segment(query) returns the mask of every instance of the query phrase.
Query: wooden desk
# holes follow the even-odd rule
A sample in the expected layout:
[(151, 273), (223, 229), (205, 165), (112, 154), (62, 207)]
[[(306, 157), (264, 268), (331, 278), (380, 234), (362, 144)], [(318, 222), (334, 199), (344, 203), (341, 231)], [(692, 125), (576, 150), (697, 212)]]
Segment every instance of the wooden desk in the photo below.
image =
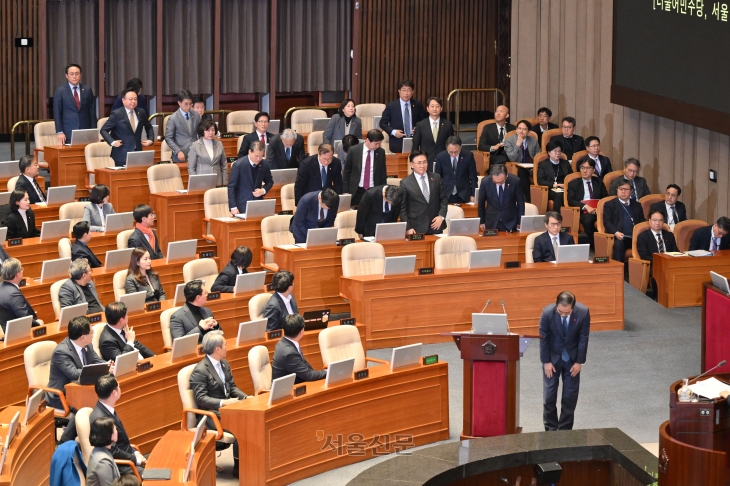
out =
[(220, 141), (223, 146), (226, 158), (237, 158), (238, 154), (238, 149), (237, 144), (239, 136), (237, 135), (233, 137), (220, 138)]
[(252, 253), (252, 260), (251, 264), (248, 268), (249, 273), (263, 270), (260, 260), (260, 249), (262, 245), (261, 228), (261, 219), (227, 221), (214, 218), (209, 221), (210, 233), (215, 240), (217, 248), (217, 254), (219, 258), (219, 270), (222, 270), (230, 260), (230, 256), (235, 248), (242, 245), (248, 247)]
[(591, 309), (591, 331), (620, 330), (624, 328), (624, 294), (623, 267), (621, 263), (611, 261), (607, 264), (578, 263), (557, 265), (550, 263), (523, 264), (519, 269), (447, 270), (436, 270), (434, 275), (408, 275), (383, 278), (379, 276), (340, 277), (340, 292), (349, 299), (351, 314), (357, 321), (366, 323), (366, 349), (384, 348), (421, 342), (430, 343), (451, 341), (451, 337), (439, 333), (468, 331), (471, 327), (472, 313), (480, 312), (488, 298), (493, 302), (486, 312), (502, 312), (500, 301), (504, 300), (512, 332), (523, 334), (537, 334), (542, 309), (555, 300), (559, 291), (568, 290), (574, 292), (580, 301)]
[(449, 434), (448, 381), (448, 364), (443, 362), (433, 365), (411, 367), (391, 373), (388, 364), (369, 368), (370, 378), (324, 388), (324, 380), (306, 383), (307, 392), (304, 396), (284, 398), (268, 407), (268, 395), (257, 396), (221, 409), (222, 426), (237, 436), (240, 452), (241, 486), (285, 485), (332, 469), (403, 449), (448, 439)]
[(464, 211), (465, 217), (466, 218), (477, 218), (479, 217), (478, 212), (478, 208), (476, 204), (472, 205), (468, 204), (461, 204), (460, 206), (463, 211)]
[[(14, 438), (6, 455), (6, 460), (3, 470), (4, 474), (0, 475), (0, 486), (20, 485), (24, 486), (47, 485), (50, 479), (50, 467), (51, 459), (55, 449), (55, 433), (53, 409), (47, 408), (42, 412), (33, 417), (27, 426), (22, 426), (19, 434)], [(16, 412), (20, 412), (20, 422), (24, 420), (25, 407), (10, 407), (0, 412), (0, 422), (9, 423)], [(1, 427), (2, 435), (4, 441), (7, 434), (7, 427)]]
[(386, 154), (386, 172), (388, 176), (396, 176), (401, 179), (406, 178), (409, 174), (409, 161), (408, 159), (410, 154), (406, 153), (399, 153), (395, 154)]
[(527, 237), (531, 233), (522, 233), (514, 232), (512, 233), (500, 232), (498, 236), (487, 237), (477, 236), (473, 237), (477, 243), (477, 250), (502, 249), (502, 255), (501, 260), (502, 264), (508, 261), (518, 261), (522, 263), (526, 262), (525, 253), (525, 244)]
[[(169, 242), (194, 239), (198, 240), (198, 252), (202, 251), (201, 246), (211, 246), (202, 237), (202, 226), (205, 215), (203, 201), (204, 193), (183, 194), (175, 192), (166, 192), (149, 195), (150, 205), (157, 216), (157, 234), (160, 240), (160, 247), (165, 254)], [(226, 254), (226, 264), (228, 259)]]
[(674, 257), (663, 254), (654, 254), (653, 265), (653, 275), (657, 283), (657, 302), (667, 308), (698, 306), (702, 305), (702, 283), (711, 281), (709, 272), (714, 271), (726, 276), (730, 276), (730, 250), (714, 251), (714, 256), (709, 257)]
[[(274, 259), (279, 268), (287, 270), (293, 273), (295, 278), (294, 289), (294, 294), (300, 313), (311, 310), (330, 309), (333, 313), (350, 311), (350, 305), (341, 298), (338, 280), (342, 275), (341, 254), (342, 248), (338, 246), (327, 246), (308, 249), (298, 248), (294, 249), (274, 248)], [(437, 237), (428, 235), (425, 240), (412, 242), (407, 240), (382, 243), (387, 256), (416, 255), (416, 268), (433, 266), (433, 246)]]
[(164, 435), (153, 450), (148, 459), (146, 467), (152, 469), (157, 468), (172, 469), (171, 479), (166, 481), (154, 481), (154, 484), (162, 486), (192, 485), (199, 486), (212, 486), (216, 485), (215, 444), (214, 434), (206, 434), (196, 446), (189, 481), (184, 483), (182, 479), (187, 466), (188, 453), (194, 436), (194, 432), (178, 430), (171, 430)]

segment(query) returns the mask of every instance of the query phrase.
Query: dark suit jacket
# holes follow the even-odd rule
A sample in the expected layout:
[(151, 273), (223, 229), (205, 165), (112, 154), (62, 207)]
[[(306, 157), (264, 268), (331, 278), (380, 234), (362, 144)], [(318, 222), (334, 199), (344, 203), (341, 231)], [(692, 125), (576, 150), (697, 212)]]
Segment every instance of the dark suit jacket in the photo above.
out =
[(5, 281), (0, 284), (0, 326), (5, 333), (7, 322), (19, 318), (25, 317), (29, 315), (33, 315), (33, 327), (41, 325), (37, 320), (37, 316), (33, 309), (22, 293), (20, 289), (10, 282)]
[[(170, 327), (171, 335), (173, 340), (177, 338), (193, 334), (199, 334), (198, 342), (201, 343), (205, 333), (209, 332), (209, 330), (203, 330), (193, 316), (186, 302), (181, 308), (174, 312), (170, 318)], [(206, 307), (200, 307), (200, 311), (203, 319), (213, 317), (213, 313)], [(220, 330), (219, 324), (210, 330)]]
[[(244, 399), (248, 396), (237, 387), (233, 378), (229, 363), (225, 359), (221, 359), (220, 363), (225, 379), (225, 383), (223, 383), (215, 367), (207, 355), (195, 367), (190, 377), (190, 385), (195, 397), (196, 404), (199, 409), (212, 411), (220, 417), (219, 411), (221, 400), (232, 398)], [(202, 414), (198, 419), (202, 418)]]
[(426, 153), (430, 166), (436, 159), (437, 155), (446, 150), (446, 142), (448, 138), (454, 135), (454, 129), (452, 124), (447, 118), (440, 118), (438, 131), (436, 140), (434, 140), (432, 133), (431, 124), (432, 120), (429, 116), (417, 123), (415, 132), (413, 136), (413, 151), (420, 150)]
[[(647, 195), (651, 194), (646, 181), (644, 177), (636, 176), (634, 179), (634, 183), (637, 195), (637, 200)], [(625, 176), (620, 176), (613, 180), (610, 186), (609, 195), (617, 195), (617, 189), (620, 183), (624, 180)]]
[[(572, 207), (577, 207), (582, 208), (583, 204), (579, 201), (591, 198), (589, 193), (586, 195), (582, 178), (577, 178), (569, 182), (567, 189), (568, 193), (568, 205)], [(601, 199), (608, 196), (605, 186), (595, 174), (591, 179), (594, 199)]]
[[(659, 211), (663, 214), (665, 223), (668, 223), (669, 219), (666, 206), (665, 201), (660, 201), (653, 204), (650, 209), (650, 214), (655, 211)], [(675, 210), (677, 214), (679, 221), (675, 222), (675, 223), (687, 220), (686, 207), (683, 202), (677, 201), (675, 204)]]
[(129, 438), (119, 417), (112, 414), (99, 400), (89, 416), (89, 424), (93, 423), (96, 419), (106, 417), (114, 419), (117, 431), (118, 438), (109, 451), (115, 459), (130, 460), (136, 464), (136, 456), (133, 449), (130, 444)]
[[(689, 250), (709, 250), (711, 246), (712, 225), (710, 225), (705, 227), (695, 230), (690, 240)], [(730, 234), (721, 238), (720, 246), (720, 250), (725, 250), (730, 249)]]
[(315, 191), (319, 191), (325, 188), (331, 188), (338, 194), (342, 194), (343, 190), (342, 177), (342, 168), (340, 160), (334, 156), (329, 165), (325, 168), (327, 176), (325, 187), (322, 186), (318, 155), (313, 155), (303, 160), (299, 167), (295, 184), (295, 206), (305, 194)]
[(112, 111), (109, 117), (100, 130), (100, 134), (109, 145), (112, 145), (115, 140), (121, 140), (123, 144), (119, 147), (112, 147), (111, 152), (111, 156), (114, 161), (116, 166), (122, 166), (126, 165), (127, 152), (142, 151), (142, 129), (146, 131), (148, 140), (154, 140), (154, 132), (151, 124), (145, 111), (139, 108), (134, 108), (137, 118), (137, 124), (133, 132), (125, 107), (114, 111)]
[(44, 198), (44, 201), (41, 201), (37, 193), (35, 188), (32, 183), (28, 178), (21, 174), (18, 178), (16, 184), (16, 189), (21, 189), (27, 192), (31, 204), (37, 204), (43, 202), (48, 199), (47, 198), (46, 194), (43, 190), (43, 188), (40, 184), (39, 187)]
[(502, 205), (499, 201), (497, 187), (490, 176), (484, 178), (480, 184), (478, 202), (478, 212), (480, 220), (480, 224), (484, 224), (486, 229), (497, 228), (500, 218), (507, 229), (514, 230), (520, 224), (521, 218), (525, 213), (525, 209), (524, 192), (520, 186), (520, 182), (518, 177), (510, 174), (506, 178)]
[[(553, 165), (551, 161), (548, 159), (539, 163), (537, 168), (538, 172), (537, 179), (538, 185), (545, 186), (552, 188), (555, 181), (554, 174)], [(561, 158), (559, 161), (559, 167), (557, 183), (562, 184), (566, 175), (572, 173), (572, 168), (569, 162)]]
[[(403, 144), (402, 138), (398, 138), (392, 135), (393, 130), (404, 130), (403, 115), (401, 109), (401, 99), (399, 99), (389, 102), (382, 114), (379, 127), (389, 135), (389, 147), (392, 152), (397, 153), (401, 153)], [(410, 103), (411, 124), (413, 129), (422, 120), (428, 117), (427, 113), (420, 102), (411, 98)]]
[(32, 209), (29, 208), (26, 213), (28, 224), (27, 229), (22, 217), (18, 211), (11, 211), (7, 217), (4, 225), (7, 227), (7, 238), (31, 238), (40, 236), (40, 231), (35, 224), (35, 217)]
[[(149, 280), (152, 286), (140, 284), (134, 277), (134, 275), (127, 275), (125, 282), (125, 292), (128, 294), (142, 291), (146, 292), (145, 302), (154, 302), (166, 300), (166, 295), (164, 290), (161, 285), (158, 275), (154, 273), (148, 273)], [(158, 296), (154, 295), (157, 290)]]
[(470, 202), (470, 197), (474, 196), (478, 186), (478, 178), (475, 160), (472, 152), (468, 150), (462, 150), (458, 158), (456, 172), (454, 173), (451, 162), (451, 157), (445, 149), (436, 156), (436, 164), (435, 171), (442, 179), (443, 190), (447, 198), (451, 196), (455, 184), (457, 191), (457, 195), (465, 202)]
[(355, 232), (364, 236), (374, 236), (377, 224), (396, 222), (401, 212), (401, 203), (392, 205), (389, 213), (383, 213), (383, 191), (384, 185), (380, 185), (369, 189), (363, 195), (358, 206), (356, 219)]
[[(281, 135), (277, 134), (272, 137), (270, 142), (266, 147), (266, 160), (272, 170), (275, 169), (298, 168), (303, 160), (306, 158), (304, 138), (298, 134), (295, 143), (292, 145), (290, 158), (287, 162), (286, 155), (286, 150), (281, 139)], [(239, 157), (242, 155), (239, 152)]]
[(326, 378), (326, 370), (321, 370), (315, 371), (312, 367), (297, 349), (293, 342), (284, 336), (276, 345), (272, 365), (272, 380), (294, 373), (296, 375), (295, 384), (304, 382), (320, 380)]
[[(653, 263), (653, 254), (659, 252), (658, 243), (652, 230), (650, 229), (643, 232), (637, 237), (637, 250), (641, 259), (646, 260)], [(662, 229), (662, 239), (664, 242), (665, 252), (679, 252), (673, 233)]]
[[(622, 204), (617, 197), (604, 205), (603, 210), (603, 221), (607, 234), (614, 234), (617, 232), (623, 232), (623, 219), (626, 215), (626, 211), (622, 208)], [(630, 200), (630, 205), (629, 210), (634, 225), (645, 221), (643, 211), (640, 203), (635, 200)], [(625, 237), (631, 238), (633, 235), (625, 235)]]
[(540, 319), (539, 330), (541, 336), (540, 343), (540, 359), (543, 364), (550, 363), (554, 365), (561, 359), (562, 349), (566, 350), (573, 363), (585, 364), (590, 330), (590, 313), (588, 308), (583, 304), (576, 302), (568, 322), (568, 332), (566, 336), (562, 321), (555, 304), (550, 304), (544, 308)]
[(268, 163), (264, 160), (261, 161), (257, 170), (256, 181), (253, 180), (251, 163), (248, 156), (235, 160), (230, 170), (230, 175), (228, 185), (228, 199), (230, 209), (237, 208), (240, 213), (246, 213), (247, 202), (251, 200), (262, 200), (264, 196), (254, 197), (253, 192), (255, 189), (262, 188), (268, 193), (273, 186), (273, 180)]
[(362, 121), (357, 115), (353, 115), (350, 121), (349, 131), (345, 134), (346, 126), (346, 121), (344, 116), (338, 113), (332, 116), (325, 129), (323, 135), (323, 142), (326, 143), (334, 144), (334, 141), (343, 139), (346, 134), (354, 134), (359, 140), (362, 136)]
[[(553, 249), (551, 235), (546, 231), (535, 238), (533, 252), (533, 262), (547, 262), (556, 261), (556, 256)], [(573, 245), (574, 241), (573, 237), (567, 233), (559, 233), (558, 240), (561, 245)]]
[(337, 209), (329, 209), (323, 222), (318, 222), (320, 209), (318, 197), (320, 191), (315, 191), (306, 194), (302, 197), (295, 213), (290, 222), (290, 229), (295, 239), (295, 243), (305, 243), (308, 230), (312, 228), (330, 228), (334, 226), (334, 221), (337, 214)]
[[(266, 330), (270, 331), (279, 329), (283, 329), (285, 317), (289, 314), (283, 299), (276, 291), (270, 298), (265, 308), (264, 317), (268, 320)], [(294, 296), (292, 295), (290, 303), (293, 313), (298, 313), (298, 308)]]
[[(346, 158), (342, 176), (343, 182), (343, 192), (355, 195), (358, 189), (361, 174), (365, 160), (363, 156), (364, 142), (354, 146), (349, 149)], [(387, 178), (385, 156), (385, 152), (383, 148), (379, 148), (373, 152), (373, 156), (371, 161), (371, 165), (373, 173), (373, 186), (386, 184)]]
[[(87, 302), (85, 294), (82, 287), (76, 283), (73, 279), (69, 278), (61, 286), (58, 293), (58, 297), (61, 309), (62, 308)], [(87, 285), (88, 289), (95, 298), (97, 303), (101, 308), (101, 310), (91, 308), (92, 303), (90, 301), (88, 312), (89, 314), (103, 311), (104, 307), (99, 298), (93, 281), (90, 281)]]
[(80, 100), (80, 108), (77, 108), (73, 95), (73, 91), (67, 82), (57, 88), (53, 96), (53, 116), (55, 124), (56, 133), (63, 132), (66, 138), (66, 143), (70, 143), (71, 139), (72, 131), (76, 129), (87, 129), (96, 128), (97, 123), (95, 102), (96, 100), (93, 91), (89, 86), (78, 83), (78, 92)]
[(575, 134), (569, 139), (567, 139), (561, 134), (551, 138), (550, 141), (559, 141), (562, 145), (562, 153), (564, 153), (568, 159), (568, 160), (572, 160), (572, 155), (577, 152), (581, 151), (586, 150), (585, 143), (583, 137)]
[(156, 355), (137, 340), (134, 341), (134, 347), (128, 344), (112, 329), (107, 324), (102, 331), (99, 340), (99, 348), (102, 358), (106, 361), (113, 360), (119, 355), (137, 350), (145, 359)]
[(72, 260), (75, 260), (79, 258), (86, 258), (91, 268), (97, 268), (102, 266), (100, 260), (96, 257), (91, 249), (85, 244), (79, 240), (75, 240), (71, 248), (72, 256)]
[(448, 199), (443, 190), (440, 176), (432, 172), (426, 172), (426, 176), (429, 183), (429, 201), (425, 200), (417, 174), (414, 172), (400, 182), (403, 192), (400, 216), (401, 221), (407, 223), (406, 230), (413, 229), (418, 233), (437, 234), (442, 233), (446, 226), (445, 218), (439, 230), (433, 230), (430, 226), (433, 219), (437, 216), (446, 217), (448, 204)]
[[(483, 128), (479, 142), (478, 147), (480, 151), (486, 152), (490, 153), (490, 165), (507, 162), (509, 158), (505, 152), (504, 147), (500, 147), (497, 151), (491, 152), (490, 151), (491, 147), (500, 143), (499, 136), (499, 129), (496, 123), (490, 123)], [(508, 122), (504, 125), (504, 137), (502, 141), (506, 140), (508, 133), (516, 128), (515, 126)]]
[[(238, 268), (231, 262), (229, 262), (216, 278), (211, 288), (211, 291), (215, 292), (217, 291), (227, 293), (233, 293), (237, 277), (239, 274)], [(242, 273), (244, 274), (248, 273), (248, 269), (243, 269)]]
[[(598, 158), (601, 165), (600, 174), (596, 173), (593, 174), (602, 181), (604, 176), (608, 173), (613, 171), (610, 159), (607, 157), (599, 154)], [(581, 163), (589, 158), (589, 155), (585, 155), (577, 162), (576, 167), (580, 167)]]
[(151, 259), (158, 259), (163, 258), (163, 254), (160, 249), (160, 240), (155, 230), (152, 230), (155, 237), (155, 248), (153, 249), (144, 234), (139, 229), (135, 228), (134, 232), (128, 237), (128, 248), (141, 248), (149, 252)]
[[(253, 133), (246, 134), (243, 139), (241, 146), (237, 155), (239, 159), (248, 155), (251, 143), (258, 141), (261, 141), (257, 131), (254, 129)], [(266, 149), (268, 152), (268, 146), (272, 140), (275, 135), (269, 132), (265, 132), (266, 145)]]
[(0, 245), (0, 265), (6, 260), (10, 257), (2, 247)]
[[(67, 337), (60, 343), (56, 347), (53, 352), (51, 360), (48, 387), (61, 390), (65, 394), (65, 385), (79, 379), (83, 365), (70, 338)], [(92, 345), (88, 344), (84, 349), (87, 365), (102, 363), (106, 362), (95, 353)], [(62, 408), (60, 400), (55, 394), (46, 393), (46, 400), (49, 405), (54, 408)]]

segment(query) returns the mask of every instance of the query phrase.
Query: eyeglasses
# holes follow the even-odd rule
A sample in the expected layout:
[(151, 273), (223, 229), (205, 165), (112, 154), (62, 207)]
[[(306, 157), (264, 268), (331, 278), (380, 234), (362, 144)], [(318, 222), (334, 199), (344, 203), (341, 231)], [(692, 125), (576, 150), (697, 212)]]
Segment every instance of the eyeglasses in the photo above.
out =
[(601, 145), (597, 143), (593, 144), (592, 144), (587, 147), (589, 148), (599, 148)]
[(415, 166), (416, 165), (427, 165), (428, 163), (428, 161), (419, 161), (415, 162), (415, 161), (411, 163)]

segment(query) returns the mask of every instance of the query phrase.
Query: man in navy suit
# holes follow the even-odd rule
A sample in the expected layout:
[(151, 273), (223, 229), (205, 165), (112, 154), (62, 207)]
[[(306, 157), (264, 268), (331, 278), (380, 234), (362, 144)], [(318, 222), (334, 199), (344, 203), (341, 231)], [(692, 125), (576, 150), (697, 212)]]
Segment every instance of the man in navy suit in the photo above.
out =
[(70, 143), (72, 131), (76, 129), (89, 129), (96, 128), (97, 120), (96, 114), (95, 97), (90, 87), (80, 83), (82, 70), (78, 64), (69, 64), (66, 68), (66, 78), (68, 83), (57, 88), (53, 97), (53, 112), (58, 142), (60, 146), (68, 141)]
[(703, 250), (710, 251), (730, 249), (730, 218), (724, 216), (719, 218), (714, 225), (703, 227), (695, 230), (690, 240), (689, 250)]
[(677, 200), (681, 192), (681, 188), (675, 184), (668, 184), (665, 194), (665, 201), (657, 202), (651, 205), (650, 212), (652, 212), (656, 210), (661, 212), (666, 223), (672, 230), (677, 223), (687, 219), (685, 204)]
[(254, 117), (254, 122), (255, 130), (251, 133), (245, 135), (242, 141), (238, 154), (238, 158), (245, 157), (249, 152), (250, 147), (252, 143), (257, 141), (261, 142), (265, 149), (272, 140), (274, 134), (267, 131), (270, 124), (269, 114), (266, 112), (259, 112)]
[(296, 212), (292, 218), (290, 224), (290, 231), (293, 235), (295, 239), (295, 243), (306, 243), (308, 230), (312, 228), (328, 228), (333, 227), (339, 205), (339, 195), (332, 189), (328, 188), (321, 191), (316, 191), (305, 194), (301, 199)]
[(610, 159), (605, 156), (600, 154), (601, 143), (599, 138), (595, 136), (590, 136), (585, 139), (586, 150), (588, 154), (582, 157), (577, 164), (578, 166), (588, 159), (592, 159), (595, 165), (594, 169), (594, 173), (602, 182), (605, 175), (606, 174), (613, 171)]
[(388, 103), (382, 114), (380, 122), (380, 128), (390, 135), (389, 144), (390, 150), (395, 153), (401, 153), (403, 145), (402, 138), (413, 137), (413, 130), (416, 124), (428, 116), (425, 110), (420, 102), (412, 99), (415, 87), (413, 81), (407, 79), (400, 82), (398, 87), (399, 99)]
[(472, 152), (468, 151), (462, 152), (462, 142), (459, 137), (453, 136), (446, 141), (446, 150), (441, 152), (436, 157), (435, 172), (441, 176), (444, 192), (449, 196), (448, 203), (458, 203), (475, 202), (475, 192), (478, 187), (478, 179), (476, 165)]
[[(153, 144), (154, 136), (153, 128), (145, 111), (137, 108), (138, 96), (134, 88), (126, 88), (122, 94), (123, 107), (113, 111), (108, 119), (101, 128), (100, 134), (108, 144), (112, 146), (111, 156), (117, 167), (126, 165), (127, 152), (141, 151), (143, 146), (149, 146)], [(141, 140), (143, 126), (146, 131), (147, 140)]]
[(561, 233), (562, 218), (561, 214), (555, 211), (548, 211), (544, 217), (544, 220), (547, 231), (541, 234), (534, 240), (533, 257), (533, 262), (547, 262), (556, 261), (557, 248), (561, 246), (574, 244), (574, 238), (568, 233)]
[(441, 234), (446, 227), (445, 218), (447, 214), (448, 199), (443, 190), (440, 176), (427, 171), (429, 162), (424, 152), (418, 150), (411, 153), (409, 157), (413, 173), (401, 181), (401, 187), (403, 191), (400, 217), (401, 221), (407, 223), (406, 234), (422, 233), (427, 234)]
[[(581, 369), (586, 360), (590, 329), (590, 312), (586, 306), (576, 302), (576, 297), (570, 292), (564, 291), (559, 294), (555, 303), (544, 307), (539, 323), (540, 341), (540, 358), (543, 365), (543, 418), (546, 431), (561, 430), (572, 430), (573, 426), (575, 408), (577, 404), (579, 390)], [(558, 419), (556, 403), (559, 383), (561, 375), (563, 383), (560, 418)]]
[(246, 213), (246, 205), (249, 200), (262, 200), (264, 195), (273, 187), (273, 179), (268, 164), (264, 159), (265, 146), (259, 141), (254, 141), (250, 146), (248, 155), (235, 161), (231, 168), (228, 186), (228, 197), (231, 214)]
[(319, 145), (317, 155), (313, 155), (303, 160), (297, 172), (297, 176), (295, 184), (295, 205), (297, 205), (302, 197), (309, 192), (318, 191), (327, 188), (331, 188), (338, 194), (342, 194), (342, 166), (340, 160), (334, 157), (333, 147), (330, 144), (324, 143)]
[(490, 176), (483, 179), (479, 188), (478, 209), (481, 230), (495, 228), (501, 231), (516, 231), (525, 212), (524, 192), (520, 186), (519, 177), (507, 173), (506, 167), (501, 164), (496, 164), (490, 167)]
[(625, 250), (632, 248), (633, 229), (635, 225), (645, 221), (644, 214), (640, 203), (635, 199), (631, 199), (631, 187), (628, 180), (622, 179), (617, 188), (618, 197), (605, 203), (603, 207), (603, 220), (606, 233), (615, 235), (612, 259), (623, 262), (625, 261)]

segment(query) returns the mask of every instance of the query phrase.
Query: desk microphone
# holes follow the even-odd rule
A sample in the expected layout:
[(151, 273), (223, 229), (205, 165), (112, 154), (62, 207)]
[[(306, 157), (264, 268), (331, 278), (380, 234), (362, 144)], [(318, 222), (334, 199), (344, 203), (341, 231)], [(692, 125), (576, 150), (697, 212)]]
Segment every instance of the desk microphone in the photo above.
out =
[(722, 360), (722, 361), (717, 364), (717, 365), (691, 380), (687, 383), (691, 383), (695, 381), (719, 367), (725, 366), (726, 364), (726, 360)]
[(501, 305), (503, 309), (503, 313), (506, 314), (505, 304), (503, 300), (501, 301)]
[(489, 299), (486, 303), (482, 310), (481, 309), (480, 313), (483, 313), (486, 308), (490, 305), (491, 301), (491, 299)]

